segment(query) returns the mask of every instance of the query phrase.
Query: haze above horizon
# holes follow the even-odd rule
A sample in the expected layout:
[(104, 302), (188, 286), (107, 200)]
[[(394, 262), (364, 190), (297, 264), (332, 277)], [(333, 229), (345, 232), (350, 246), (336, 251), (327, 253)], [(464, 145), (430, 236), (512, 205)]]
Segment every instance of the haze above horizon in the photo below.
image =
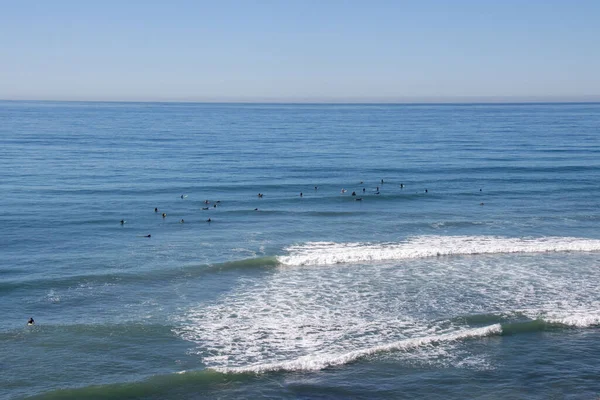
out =
[(300, 0), (251, 2), (243, 1), (177, 1), (167, 4), (136, 1), (92, 3), (60, 0), (55, 2), (3, 2), (0, 20), (0, 100), (174, 101), (223, 102), (433, 102), (600, 101), (600, 54), (598, 50), (600, 2), (585, 0), (567, 2), (534, 0), (526, 2), (510, 0), (504, 2), (458, 1), (384, 1)]

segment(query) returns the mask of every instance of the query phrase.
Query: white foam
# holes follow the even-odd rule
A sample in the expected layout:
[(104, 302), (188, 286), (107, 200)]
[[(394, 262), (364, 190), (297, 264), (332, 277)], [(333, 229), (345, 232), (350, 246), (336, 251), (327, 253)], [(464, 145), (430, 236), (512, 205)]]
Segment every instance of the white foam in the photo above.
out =
[(262, 364), (240, 367), (218, 367), (213, 369), (220, 372), (231, 373), (242, 373), (246, 372), (261, 373), (273, 371), (314, 371), (334, 366), (343, 365), (371, 355), (384, 352), (399, 351), (408, 351), (417, 348), (443, 342), (449, 342), (466, 339), (496, 335), (500, 334), (502, 331), (500, 323), (485, 327), (472, 329), (466, 329), (455, 332), (437, 335), (414, 338), (402, 340), (391, 343), (353, 351), (344, 354), (330, 355), (309, 355), (300, 357), (294, 360), (282, 362), (266, 364)]
[[(396, 351), (385, 356), (399, 359), (402, 363), (427, 365), (432, 363), (470, 368), (494, 368), (494, 362), (486, 359), (486, 355), (459, 340), (463, 335), (480, 334), (463, 316), (488, 315), (505, 315), (518, 321), (524, 317), (578, 327), (595, 326), (600, 320), (600, 300), (597, 289), (600, 271), (597, 267), (598, 254), (584, 253), (570, 254), (554, 253), (542, 256), (528, 257), (510, 255), (495, 257), (444, 257), (433, 259), (419, 258), (406, 262), (377, 263), (365, 269), (361, 264), (346, 265), (342, 268), (278, 268), (267, 274), (241, 276), (232, 289), (215, 299), (186, 307), (176, 319), (176, 333), (194, 345), (189, 351), (199, 357), (208, 369), (230, 372), (277, 370), (314, 370), (347, 363), (380, 351), (413, 349), (409, 351)], [(555, 243), (566, 243), (568, 239), (547, 239), (547, 248), (556, 249)], [(531, 239), (531, 245), (540, 250), (542, 239)], [(472, 241), (480, 246), (483, 239), (479, 237)], [(421, 237), (422, 241), (431, 243), (431, 238)], [(467, 242), (465, 237), (451, 240)]]
[(585, 328), (600, 325), (600, 314), (578, 313), (573, 315), (558, 317), (542, 318), (546, 321), (552, 323), (560, 324), (573, 327), (581, 328)]
[(456, 255), (525, 253), (562, 252), (585, 252), (600, 251), (600, 240), (570, 237), (511, 238), (491, 236), (417, 236), (401, 242), (393, 243), (353, 243), (311, 242), (286, 248), (287, 255), (278, 257), (278, 261), (282, 264), (291, 266), (314, 265), (324, 265), (394, 260)]

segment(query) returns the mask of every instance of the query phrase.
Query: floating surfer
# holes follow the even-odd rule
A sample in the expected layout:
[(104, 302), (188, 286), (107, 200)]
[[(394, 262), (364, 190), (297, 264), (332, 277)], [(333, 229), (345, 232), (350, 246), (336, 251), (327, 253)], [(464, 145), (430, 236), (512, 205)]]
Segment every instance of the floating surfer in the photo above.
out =
[(33, 318), (31, 316), (28, 321), (28, 325), (34, 325), (35, 322)]

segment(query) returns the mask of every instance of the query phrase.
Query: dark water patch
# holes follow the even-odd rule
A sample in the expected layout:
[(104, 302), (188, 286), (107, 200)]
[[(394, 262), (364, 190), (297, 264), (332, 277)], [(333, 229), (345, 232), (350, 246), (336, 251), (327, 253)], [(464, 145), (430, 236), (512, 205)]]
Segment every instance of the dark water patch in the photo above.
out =
[[(207, 398), (220, 398), (225, 392), (230, 396), (236, 392), (236, 387), (253, 380), (262, 380), (253, 374), (225, 374), (209, 370), (201, 370), (152, 376), (143, 381), (137, 382), (119, 383), (68, 389), (60, 389), (30, 397), (32, 399), (42, 399), (46, 400), (59, 399), (151, 399), (176, 398), (194, 399)], [(237, 395), (244, 397), (242, 392)]]
[(502, 323), (502, 336), (521, 334), (522, 333), (529, 333), (549, 331), (557, 331), (571, 328), (570, 326), (563, 324), (550, 322), (539, 319), (533, 320), (516, 322)]
[(0, 283), (0, 296), (7, 295), (14, 291), (21, 290), (25, 291), (69, 288), (87, 286), (120, 285), (135, 283), (144, 283), (148, 284), (157, 283), (167, 280), (181, 278), (194, 278), (210, 272), (236, 269), (237, 270), (264, 268), (269, 268), (279, 265), (276, 257), (260, 257), (220, 263), (195, 265), (159, 270), (142, 271), (136, 274), (116, 272), (112, 273), (68, 276), (59, 278), (43, 278), (32, 280), (9, 281)]
[(519, 312), (512, 313), (494, 314), (495, 313), (485, 314), (478, 314), (456, 317), (450, 320), (451, 323), (464, 324), (470, 326), (487, 326), (493, 324), (500, 324), (502, 336), (551, 331), (556, 331), (576, 329), (593, 328), (597, 327), (600, 323), (592, 316), (587, 320), (583, 318), (581, 324), (576, 321), (571, 321), (567, 319), (561, 320), (549, 320), (541, 318), (532, 319)]
[(151, 341), (155, 338), (164, 337), (176, 337), (172, 332), (175, 326), (156, 324), (146, 324), (138, 322), (130, 322), (132, 323), (112, 324), (42, 324), (38, 323), (34, 325), (21, 328), (12, 329), (8, 331), (0, 332), (0, 343), (3, 342), (24, 339), (31, 341), (34, 336), (44, 341), (47, 346), (66, 340), (70, 340), (75, 336), (80, 338), (85, 337), (107, 338), (112, 337), (127, 337), (128, 341), (142, 340), (147, 341)]

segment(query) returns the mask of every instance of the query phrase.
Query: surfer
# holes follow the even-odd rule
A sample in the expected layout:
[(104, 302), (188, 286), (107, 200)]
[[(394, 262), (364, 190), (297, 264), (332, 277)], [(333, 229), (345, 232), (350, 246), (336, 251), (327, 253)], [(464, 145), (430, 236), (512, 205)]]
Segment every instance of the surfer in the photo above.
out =
[(184, 223), (184, 219), (181, 219), (180, 222), (181, 223), (183, 224)]
[(158, 212), (158, 208), (155, 207), (154, 212), (157, 213)]
[(149, 235), (145, 235), (144, 237), (149, 238), (151, 238), (151, 234), (147, 234)]
[(428, 193), (428, 189), (425, 189), (425, 193)]
[(301, 191), (300, 193), (300, 197), (303, 197), (303, 193)]
[(168, 215), (166, 213), (162, 213), (162, 218), (164, 218)]
[(120, 222), (121, 225), (124, 225), (125, 221), (122, 219)]
[(365, 187), (364, 189), (363, 187), (362, 192), (365, 193), (366, 191)]
[(209, 223), (212, 222), (211, 219), (211, 218), (210, 218), (205, 221)]
[(354, 190), (351, 195), (354, 196), (356, 196), (356, 192)]
[(202, 210), (209, 210), (209, 208), (207, 207), (203, 207)]
[(402, 182), (400, 185), (401, 190), (403, 187), (404, 189), (404, 186)]
[(35, 323), (33, 318), (31, 316), (28, 321), (28, 325), (33, 325)]

